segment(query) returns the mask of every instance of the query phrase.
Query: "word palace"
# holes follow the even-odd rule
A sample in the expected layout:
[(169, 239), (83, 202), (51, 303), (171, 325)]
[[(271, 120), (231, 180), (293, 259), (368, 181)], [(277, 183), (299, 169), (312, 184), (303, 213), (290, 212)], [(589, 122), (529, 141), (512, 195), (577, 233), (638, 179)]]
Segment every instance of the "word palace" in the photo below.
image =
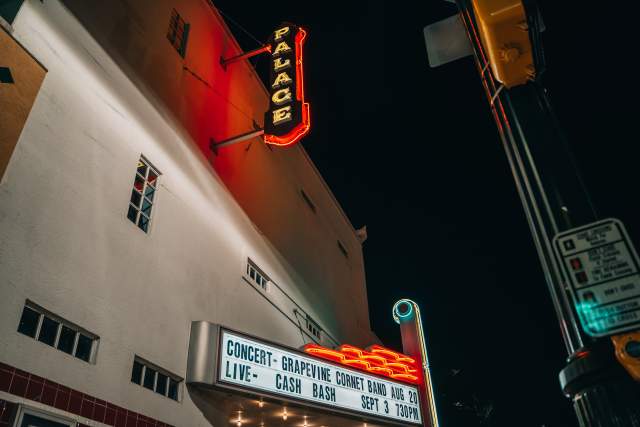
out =
[(306, 30), (293, 24), (285, 23), (274, 31), (270, 39), (271, 54), (270, 77), (268, 88), (270, 95), (270, 102), (269, 109), (265, 114), (265, 128), (264, 139), (266, 143), (283, 146), (294, 144), (307, 134), (310, 128), (309, 104), (304, 101), (303, 66), (303, 45), (306, 38)]

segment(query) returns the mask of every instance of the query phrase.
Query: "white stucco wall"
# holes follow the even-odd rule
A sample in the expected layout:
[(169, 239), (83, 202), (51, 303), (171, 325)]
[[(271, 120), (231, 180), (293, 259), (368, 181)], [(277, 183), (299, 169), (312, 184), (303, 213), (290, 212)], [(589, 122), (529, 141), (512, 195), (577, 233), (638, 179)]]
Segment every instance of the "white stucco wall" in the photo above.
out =
[[(27, 0), (13, 25), (15, 37), (49, 70), (0, 186), (0, 361), (174, 425), (185, 426), (208, 425), (182, 386), (183, 402), (175, 402), (130, 382), (131, 367), (136, 354), (178, 375), (184, 376), (191, 320), (207, 320), (296, 347), (304, 343), (298, 328), (242, 278), (248, 256), (268, 270), (273, 280), (302, 307), (322, 323), (332, 325), (296, 287), (296, 275), (251, 222), (201, 154), (172, 121), (155, 109), (58, 1)], [(16, 332), (26, 298), (100, 336), (96, 364), (88, 364)], [(149, 234), (143, 233), (125, 217), (139, 155), (143, 154), (162, 173)]]

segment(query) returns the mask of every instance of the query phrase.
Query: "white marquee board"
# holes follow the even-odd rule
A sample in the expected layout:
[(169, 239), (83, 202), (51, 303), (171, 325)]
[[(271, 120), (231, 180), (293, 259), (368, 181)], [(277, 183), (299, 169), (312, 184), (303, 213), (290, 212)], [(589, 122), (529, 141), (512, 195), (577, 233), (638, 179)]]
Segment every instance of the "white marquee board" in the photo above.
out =
[(591, 336), (602, 337), (640, 328), (640, 263), (636, 252), (622, 223), (615, 219), (606, 219), (560, 233), (553, 238), (553, 245), (555, 254), (570, 285), (574, 303), (584, 330)]
[(422, 418), (418, 388), (414, 385), (393, 381), (307, 356), (302, 353), (288, 350), (283, 347), (272, 345), (250, 337), (223, 329), (220, 334), (219, 357), (217, 380), (218, 384), (228, 384), (247, 390), (314, 404), (356, 414), (361, 414), (406, 424), (422, 424)]

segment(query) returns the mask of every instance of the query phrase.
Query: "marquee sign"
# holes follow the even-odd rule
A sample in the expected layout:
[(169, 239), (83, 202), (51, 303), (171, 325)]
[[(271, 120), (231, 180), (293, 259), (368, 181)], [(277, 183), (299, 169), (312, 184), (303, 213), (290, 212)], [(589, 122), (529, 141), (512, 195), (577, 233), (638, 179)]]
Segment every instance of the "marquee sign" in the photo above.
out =
[(269, 41), (270, 49), (270, 78), (268, 88), (270, 95), (269, 110), (265, 113), (264, 128), (264, 141), (269, 144), (284, 146), (294, 144), (307, 134), (310, 128), (310, 109), (304, 98), (303, 65), (303, 47), (307, 34), (305, 30), (293, 24), (284, 23), (274, 31)]
[(297, 350), (274, 344), (206, 322), (194, 322), (192, 326), (187, 377), (187, 382), (191, 384), (207, 384), (227, 391), (247, 393), (280, 401), (284, 400), (304, 406), (319, 408), (325, 411), (349, 415), (389, 424), (422, 425), (419, 390), (416, 385), (392, 380), (328, 361), (316, 358)]

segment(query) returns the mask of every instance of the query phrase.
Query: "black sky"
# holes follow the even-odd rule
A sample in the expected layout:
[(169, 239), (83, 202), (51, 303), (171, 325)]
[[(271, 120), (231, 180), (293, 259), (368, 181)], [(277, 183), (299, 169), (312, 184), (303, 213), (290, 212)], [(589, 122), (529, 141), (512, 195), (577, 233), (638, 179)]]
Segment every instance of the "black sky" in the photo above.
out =
[[(557, 378), (566, 354), (529, 231), (475, 66), (470, 58), (429, 70), (422, 32), (423, 27), (455, 13), (454, 6), (441, 0), (412, 2), (390, 1), (305, 2), (301, 1), (255, 2), (226, 0), (216, 2), (217, 7), (263, 41), (281, 20), (303, 25), (311, 32), (306, 48), (305, 78), (314, 124), (311, 135), (302, 142), (356, 227), (367, 225), (369, 234), (364, 250), (372, 327), (385, 344), (399, 348), (399, 332), (391, 317), (391, 306), (400, 297), (414, 298), (422, 308), (445, 427), (478, 425), (452, 406), (455, 401), (471, 404), (471, 393), (494, 405), (490, 426), (576, 426), (570, 402), (562, 396)], [(594, 7), (583, 2), (540, 1), (547, 30), (543, 38), (548, 68), (543, 80), (602, 218), (613, 216), (622, 219), (637, 243), (639, 238), (637, 188), (640, 175), (637, 153), (637, 42), (632, 13), (619, 7)], [(245, 50), (257, 45), (229, 23)], [(453, 378), (450, 369), (463, 369)]]

